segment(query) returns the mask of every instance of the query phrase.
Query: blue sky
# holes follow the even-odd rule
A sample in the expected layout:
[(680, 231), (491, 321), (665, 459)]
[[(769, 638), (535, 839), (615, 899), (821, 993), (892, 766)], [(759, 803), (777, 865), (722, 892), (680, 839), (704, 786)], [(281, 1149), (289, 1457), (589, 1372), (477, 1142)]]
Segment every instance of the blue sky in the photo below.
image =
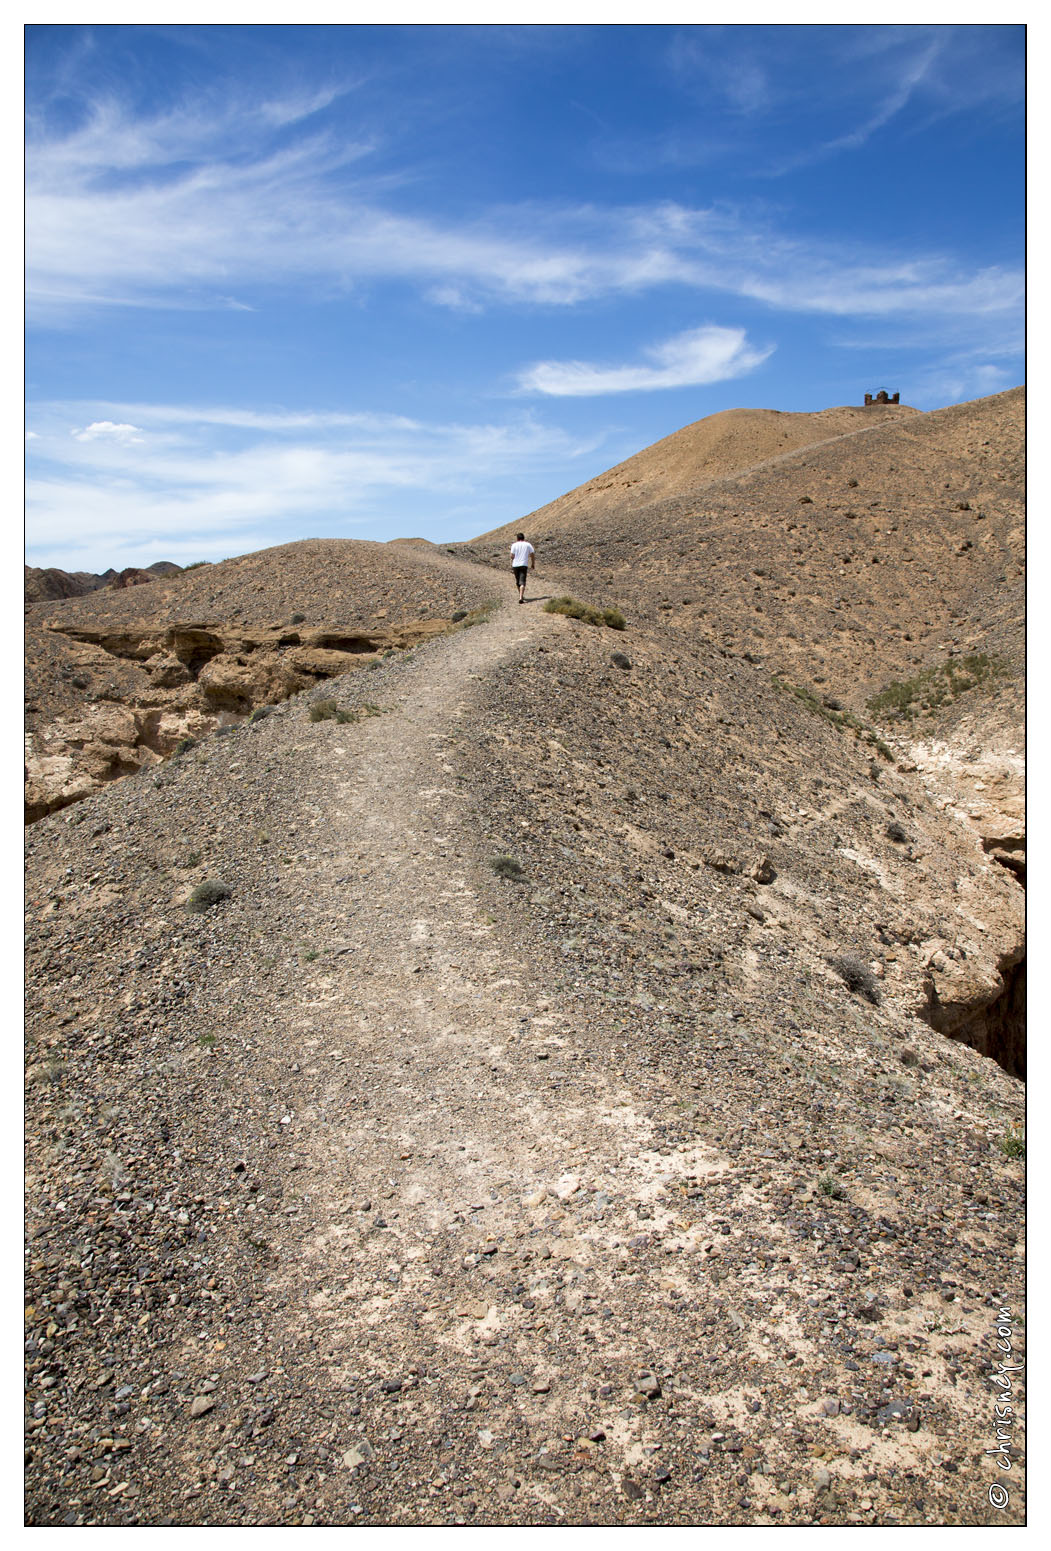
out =
[(683, 425), (732, 406), (811, 410), (852, 402), (883, 385), (924, 410), (999, 391), (1023, 381), (1024, 31), (1020, 26), (32, 26), (28, 28), (28, 562), (74, 570), (222, 558), (307, 536), (465, 538), (523, 515)]

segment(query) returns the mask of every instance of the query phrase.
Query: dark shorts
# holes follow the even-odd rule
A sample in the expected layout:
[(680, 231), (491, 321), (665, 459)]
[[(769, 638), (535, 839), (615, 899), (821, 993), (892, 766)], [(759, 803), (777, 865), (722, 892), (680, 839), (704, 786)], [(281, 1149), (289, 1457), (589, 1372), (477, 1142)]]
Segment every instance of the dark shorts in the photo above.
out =
[(516, 585), (521, 587), (525, 584), (528, 573), (528, 566), (514, 566), (512, 568)]

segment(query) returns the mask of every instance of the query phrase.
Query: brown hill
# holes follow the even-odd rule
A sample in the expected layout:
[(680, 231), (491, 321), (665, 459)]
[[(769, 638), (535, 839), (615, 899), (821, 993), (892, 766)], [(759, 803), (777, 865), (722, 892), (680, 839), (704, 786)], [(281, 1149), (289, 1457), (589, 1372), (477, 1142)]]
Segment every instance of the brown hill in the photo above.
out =
[(182, 568), (171, 562), (156, 562), (145, 568), (127, 568), (119, 573), (112, 568), (101, 574), (82, 572), (70, 573), (54, 568), (25, 567), (25, 601), (29, 603), (44, 602), (76, 596), (111, 587), (118, 589), (153, 581), (155, 577), (178, 575)]
[[(110, 784), (29, 828), (27, 1512), (31, 1523), (659, 1525), (1021, 1522), (1022, 1455), (1016, 1452), (1007, 1503), (992, 1507), (988, 1344), (998, 1324), (1023, 1339), (1023, 892), (961, 810), (954, 769), (1017, 725), (1004, 671), (896, 723), (828, 706), (848, 663), (884, 684), (900, 638), (826, 648), (786, 570), (768, 579), (780, 601), (760, 650), (754, 636), (750, 549), (807, 493), (821, 534), (843, 515), (835, 482), (879, 476), (818, 462), (787, 483), (721, 485), (617, 518), (636, 546), (596, 575), (593, 546), (613, 527), (558, 534), (564, 563), (542, 544), (528, 603), (488, 566), (417, 545), (296, 545), (201, 570), (174, 583), (157, 621), (134, 613), (166, 584), (42, 608), (40, 639), (104, 653), (113, 675), (145, 670), (112, 649), (190, 627), (279, 654), (269, 632), (437, 629), (420, 647), (285, 699), (146, 773)], [(956, 426), (978, 436), (970, 487), (1009, 555), (1014, 407), (963, 406)], [(922, 429), (918, 442), (885, 445), (887, 488), (945, 468), (945, 422), (918, 415), (831, 447)], [(716, 524), (708, 602), (715, 618), (693, 614), (670, 584), (683, 532), (705, 538)], [(545, 613), (543, 593), (573, 591), (596, 603), (624, 600), (623, 632)], [(1017, 624), (1010, 576), (973, 616), (1008, 654)], [(803, 568), (831, 610), (820, 533), (809, 534)], [(827, 687), (783, 667), (828, 655)], [(966, 589), (936, 544), (951, 604)], [(465, 607), (476, 627), (442, 627)]]
[(84, 576), (76, 576), (56, 568), (37, 568), (25, 565), (24, 595), (27, 603), (43, 602), (79, 596), (93, 589)]
[[(804, 413), (756, 409), (736, 409), (716, 413), (671, 435), (532, 513), (527, 520), (531, 532), (542, 538), (557, 533), (590, 515), (606, 521), (622, 511), (634, 511), (665, 498), (681, 496), (697, 486), (767, 463), (793, 451), (860, 430), (870, 430), (877, 424), (895, 423), (919, 413), (905, 406), (876, 410), (844, 407)], [(485, 537), (510, 541), (520, 523), (516, 519)]]
[(107, 588), (58, 605), (30, 609), (26, 635), (27, 745), (27, 815), (32, 821), (84, 797), (102, 784), (158, 762), (185, 741), (232, 724), (311, 685), (376, 661), (382, 653), (403, 649), (453, 626), (453, 613), (467, 614), (487, 596), (486, 579), (466, 580), (454, 567), (436, 568), (432, 553), (349, 540), (314, 540), (159, 577), (148, 587)]

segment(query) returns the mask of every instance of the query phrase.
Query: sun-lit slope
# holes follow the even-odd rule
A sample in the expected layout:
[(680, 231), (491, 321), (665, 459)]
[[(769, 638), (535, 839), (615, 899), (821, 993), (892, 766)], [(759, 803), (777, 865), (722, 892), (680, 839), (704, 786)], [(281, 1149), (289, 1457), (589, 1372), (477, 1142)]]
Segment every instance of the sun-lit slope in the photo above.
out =
[(781, 455), (844, 434), (872, 427), (876, 416), (892, 416), (896, 424), (918, 413), (904, 406), (885, 410), (861, 409), (847, 406), (806, 413), (794, 413), (765, 409), (736, 409), (719, 412), (678, 430), (630, 458), (535, 511), (482, 536), (478, 543), (504, 539), (523, 524), (531, 537), (543, 537), (566, 529), (581, 518), (624, 510), (682, 494), (699, 485), (737, 473)]
[[(1024, 486), (1024, 389), (937, 411), (865, 418), (864, 411), (828, 411), (830, 428), (839, 416), (857, 417), (866, 429), (836, 436), (703, 485), (684, 477), (678, 493), (626, 502), (610, 474), (594, 484), (607, 484), (604, 506), (596, 495), (586, 513), (562, 504), (565, 520), (538, 534), (538, 587), (549, 575), (588, 598), (616, 604), (636, 619), (657, 618), (729, 650), (748, 653), (842, 696), (914, 671), (935, 653), (995, 651), (1020, 657), (1023, 604)], [(502, 538), (488, 535), (469, 546), (472, 553), (500, 566), (505, 562)], [(657, 447), (679, 445), (683, 431)]]

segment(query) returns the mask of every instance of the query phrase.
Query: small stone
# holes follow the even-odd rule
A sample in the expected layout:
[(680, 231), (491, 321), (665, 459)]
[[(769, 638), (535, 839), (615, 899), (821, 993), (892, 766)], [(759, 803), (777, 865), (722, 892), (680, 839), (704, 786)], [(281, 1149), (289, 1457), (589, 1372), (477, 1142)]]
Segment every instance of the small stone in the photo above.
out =
[(363, 1440), (343, 1454), (343, 1465), (349, 1469), (357, 1469), (374, 1458), (374, 1451), (367, 1441)]
[(488, 1315), (490, 1306), (487, 1302), (472, 1300), (461, 1303), (454, 1308), (455, 1317), (467, 1317), (482, 1320)]
[(205, 1415), (213, 1409), (216, 1403), (210, 1396), (198, 1395), (193, 1400), (191, 1406), (191, 1416), (195, 1418)]
[(638, 1397), (648, 1400), (660, 1398), (662, 1394), (662, 1389), (659, 1381), (654, 1374), (643, 1374), (634, 1384), (634, 1394)]
[(540, 1394), (545, 1394), (550, 1392), (551, 1386), (550, 1381), (546, 1379), (538, 1379), (531, 1386), (533, 1393)]

